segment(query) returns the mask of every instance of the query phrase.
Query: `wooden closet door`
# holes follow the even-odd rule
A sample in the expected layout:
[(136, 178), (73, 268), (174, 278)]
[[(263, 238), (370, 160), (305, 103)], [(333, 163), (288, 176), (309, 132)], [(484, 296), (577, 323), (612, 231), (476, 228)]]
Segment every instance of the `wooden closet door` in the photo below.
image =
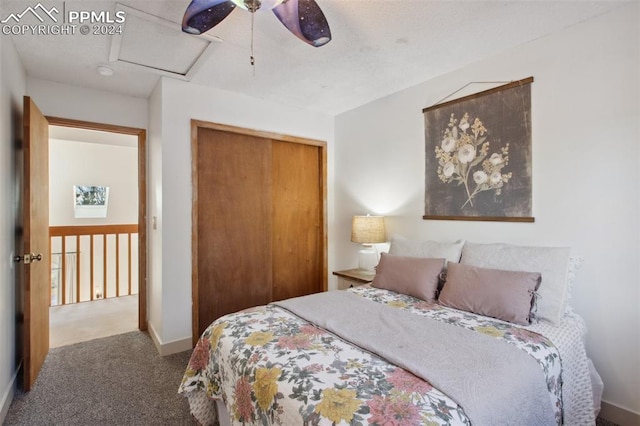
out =
[(196, 258), (193, 274), (194, 320), (193, 328), (194, 342), (209, 324), (220, 316), (253, 306), (263, 305), (271, 301), (272, 276), (271, 223), (271, 144), (269, 140), (242, 134), (203, 128), (199, 128), (193, 153), (195, 166), (194, 175), (194, 224), (198, 227), (194, 231), (193, 254)]
[(319, 146), (273, 140), (272, 149), (272, 212), (273, 284), (273, 300), (280, 300), (323, 291), (323, 201), (322, 150)]

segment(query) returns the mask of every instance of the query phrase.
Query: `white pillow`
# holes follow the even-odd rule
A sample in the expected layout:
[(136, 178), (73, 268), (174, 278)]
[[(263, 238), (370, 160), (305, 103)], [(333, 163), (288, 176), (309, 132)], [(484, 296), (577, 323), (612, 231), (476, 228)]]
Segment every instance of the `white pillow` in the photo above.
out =
[(557, 324), (564, 315), (566, 307), (568, 268), (570, 251), (570, 247), (530, 247), (505, 244), (484, 244), (466, 243), (463, 249), (461, 263), (480, 267), (516, 271), (539, 272), (542, 276), (542, 281), (538, 293), (536, 317)]
[(433, 241), (428, 241), (410, 240), (400, 235), (393, 235), (391, 239), (389, 254), (394, 255), (408, 257), (435, 258), (443, 258), (450, 262), (459, 263), (464, 244), (464, 240), (459, 240), (452, 243), (445, 243)]
[(568, 269), (567, 284), (567, 296), (566, 300), (567, 304), (572, 298), (573, 287), (576, 277), (578, 271), (581, 267), (584, 261), (584, 257), (574, 256), (570, 256), (569, 259)]

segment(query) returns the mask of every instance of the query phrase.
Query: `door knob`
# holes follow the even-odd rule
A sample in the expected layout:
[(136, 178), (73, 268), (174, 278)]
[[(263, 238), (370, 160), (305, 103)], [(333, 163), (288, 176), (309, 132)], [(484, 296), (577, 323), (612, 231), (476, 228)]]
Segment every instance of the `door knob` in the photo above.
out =
[(13, 260), (17, 263), (24, 261), (25, 265), (35, 261), (41, 261), (43, 257), (39, 254), (32, 253), (30, 254), (26, 254), (22, 256), (18, 255), (14, 256)]

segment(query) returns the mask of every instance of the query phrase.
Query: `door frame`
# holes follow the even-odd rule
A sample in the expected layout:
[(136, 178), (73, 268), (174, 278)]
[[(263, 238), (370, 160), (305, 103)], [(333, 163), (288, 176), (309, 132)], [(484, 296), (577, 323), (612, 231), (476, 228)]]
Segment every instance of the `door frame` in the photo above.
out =
[(100, 123), (91, 122), (57, 117), (45, 116), (49, 124), (58, 126), (123, 134), (137, 136), (138, 140), (138, 240), (138, 257), (139, 261), (138, 272), (139, 287), (138, 302), (138, 329), (142, 331), (146, 331), (148, 327), (147, 316), (147, 201), (146, 178), (146, 163), (147, 159), (146, 144), (146, 129)]
[(327, 198), (327, 145), (325, 141), (283, 134), (252, 129), (205, 121), (191, 119), (191, 162), (192, 184), (192, 343), (194, 347), (200, 337), (198, 332), (199, 304), (199, 283), (197, 259), (198, 259), (198, 170), (197, 164), (198, 154), (198, 129), (208, 129), (251, 136), (268, 140), (273, 140), (314, 146), (320, 148), (321, 197), (321, 223), (322, 235), (321, 241), (322, 247), (322, 281), (323, 291), (328, 291), (328, 255), (327, 251), (328, 243)]

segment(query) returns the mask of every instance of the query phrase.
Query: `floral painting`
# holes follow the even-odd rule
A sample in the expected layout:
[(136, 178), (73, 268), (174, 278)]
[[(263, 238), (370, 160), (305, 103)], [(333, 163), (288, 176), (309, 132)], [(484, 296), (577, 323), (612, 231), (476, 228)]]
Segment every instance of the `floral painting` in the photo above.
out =
[(425, 123), (425, 219), (495, 220), (500, 221), (520, 221), (533, 222), (531, 200), (531, 98), (530, 85), (534, 78), (529, 78), (424, 109)]

